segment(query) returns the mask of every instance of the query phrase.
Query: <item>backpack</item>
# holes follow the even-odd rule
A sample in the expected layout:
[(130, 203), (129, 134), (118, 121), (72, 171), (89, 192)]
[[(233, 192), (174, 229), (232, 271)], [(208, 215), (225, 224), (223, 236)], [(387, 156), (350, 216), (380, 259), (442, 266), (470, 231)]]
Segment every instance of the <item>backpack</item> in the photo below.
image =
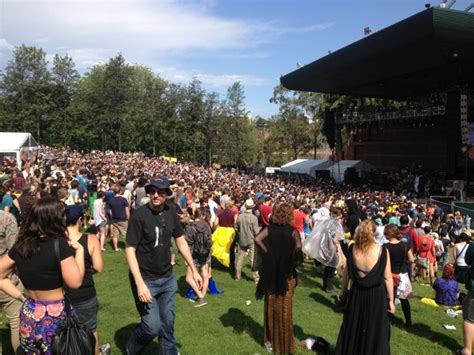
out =
[(17, 232), (18, 232), (17, 228), (16, 223), (9, 219), (5, 212), (1, 212), (0, 215), (0, 256), (7, 254), (12, 245), (16, 242)]
[(198, 230), (194, 224), (192, 227), (193, 228), (194, 236), (194, 241), (192, 253), (194, 258), (201, 262), (205, 262), (206, 261), (208, 257), (210, 252), (210, 248), (207, 242), (207, 239), (203, 231), (198, 231)]
[[(7, 216), (3, 210), (0, 214), (0, 257), (8, 253), (8, 252), (15, 243), (17, 238), (18, 231), (16, 221), (12, 216)], [(8, 277), (13, 284), (16, 285), (18, 284), (19, 280), (18, 276), (12, 271), (8, 276)]]

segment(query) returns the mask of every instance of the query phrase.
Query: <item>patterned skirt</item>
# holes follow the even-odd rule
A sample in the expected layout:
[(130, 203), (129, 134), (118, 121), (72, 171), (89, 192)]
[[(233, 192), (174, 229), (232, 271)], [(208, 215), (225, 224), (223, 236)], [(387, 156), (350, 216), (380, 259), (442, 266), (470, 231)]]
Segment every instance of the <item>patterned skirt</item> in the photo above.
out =
[(296, 285), (296, 278), (292, 277), (288, 279), (288, 290), (284, 294), (278, 295), (266, 292), (265, 296), (264, 311), (264, 342), (269, 342), (271, 345), (274, 353), (296, 353), (296, 347), (293, 332), (292, 308), (294, 292)]
[(20, 317), (20, 344), (21, 348), (25, 354), (43, 354), (48, 355), (52, 354), (51, 349), (51, 344), (54, 338), (56, 329), (62, 325), (66, 317), (66, 313), (64, 300), (50, 301), (40, 301), (29, 298), (28, 297), (21, 308)]

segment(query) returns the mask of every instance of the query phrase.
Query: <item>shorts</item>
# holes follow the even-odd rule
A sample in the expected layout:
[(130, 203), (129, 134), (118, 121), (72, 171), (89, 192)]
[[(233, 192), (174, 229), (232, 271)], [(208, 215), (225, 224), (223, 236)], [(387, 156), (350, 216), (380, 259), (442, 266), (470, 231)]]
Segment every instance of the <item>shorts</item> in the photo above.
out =
[(463, 301), (462, 306), (463, 319), (471, 323), (474, 323), (474, 290), (470, 290), (466, 296)]
[(105, 221), (103, 221), (97, 225), (96, 226), (96, 227), (98, 230), (102, 228), (105, 228), (107, 226), (107, 222)]
[(73, 303), (73, 307), (77, 314), (79, 321), (86, 326), (89, 330), (94, 331), (97, 329), (97, 317), (99, 306), (97, 296), (90, 299), (82, 302), (77, 303)]
[(113, 222), (111, 225), (111, 233), (112, 237), (114, 237), (118, 238), (121, 236), (125, 237), (127, 232), (128, 225), (128, 221), (116, 221), (118, 222)]
[[(55, 335), (56, 330), (64, 323), (66, 316), (66, 312), (64, 300), (50, 301), (40, 301), (27, 298), (22, 307), (20, 313), (20, 347), (23, 352), (29, 354), (43, 354), (48, 355), (52, 354), (51, 345)], [(75, 312), (73, 311), (71, 316), (75, 317)]]

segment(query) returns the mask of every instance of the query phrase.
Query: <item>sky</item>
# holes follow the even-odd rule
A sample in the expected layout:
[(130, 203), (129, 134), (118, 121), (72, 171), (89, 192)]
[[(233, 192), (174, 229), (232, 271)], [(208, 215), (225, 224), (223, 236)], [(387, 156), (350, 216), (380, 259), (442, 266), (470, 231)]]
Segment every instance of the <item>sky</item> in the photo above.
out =
[[(246, 107), (252, 116), (270, 117), (278, 112), (278, 106), (269, 102), (274, 88), (279, 82), (279, 77), (296, 69), (297, 65), (304, 65), (362, 38), (364, 27), (380, 30), (423, 10), (428, 0), (344, 0), (183, 0), (179, 1), (161, 0), (0, 0), (0, 70), (5, 69), (15, 47), (22, 44), (39, 47), (46, 51), (50, 63), (55, 54), (71, 56), (81, 74), (86, 73), (93, 65), (106, 63), (120, 51), (128, 63), (146, 65), (161, 77), (172, 82), (186, 84), (194, 78), (200, 80), (207, 92), (218, 92), (223, 99), (228, 87), (239, 80), (245, 89)], [(460, 10), (466, 8), (473, 0), (458, 0), (452, 8)], [(437, 0), (430, 5), (437, 6), (441, 0)]]

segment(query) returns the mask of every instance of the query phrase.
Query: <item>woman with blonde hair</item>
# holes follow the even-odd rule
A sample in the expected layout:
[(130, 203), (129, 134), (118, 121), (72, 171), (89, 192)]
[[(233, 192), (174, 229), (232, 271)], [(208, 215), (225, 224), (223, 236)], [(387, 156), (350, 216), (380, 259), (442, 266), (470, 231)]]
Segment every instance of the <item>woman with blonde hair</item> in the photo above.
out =
[(255, 243), (263, 253), (261, 265), (259, 269), (260, 278), (257, 287), (257, 296), (264, 296), (264, 343), (268, 352), (283, 353), (295, 353), (296, 349), (293, 331), (292, 308), (294, 292), (297, 283), (296, 264), (302, 261), (301, 242), (299, 234), (293, 227), (293, 205), (286, 203), (279, 203), (273, 209), (269, 226), (261, 231), (256, 237)]
[(348, 294), (348, 300), (338, 338), (336, 349), (336, 354), (390, 354), (390, 324), (389, 313), (393, 314), (395, 311), (392, 273), (390, 263), (390, 256), (387, 250), (376, 243), (375, 238), (376, 227), (374, 222), (369, 219), (360, 223), (355, 232), (355, 243), (349, 247), (347, 264), (344, 270), (341, 297), (348, 291), (349, 278), (352, 282), (352, 286)]

